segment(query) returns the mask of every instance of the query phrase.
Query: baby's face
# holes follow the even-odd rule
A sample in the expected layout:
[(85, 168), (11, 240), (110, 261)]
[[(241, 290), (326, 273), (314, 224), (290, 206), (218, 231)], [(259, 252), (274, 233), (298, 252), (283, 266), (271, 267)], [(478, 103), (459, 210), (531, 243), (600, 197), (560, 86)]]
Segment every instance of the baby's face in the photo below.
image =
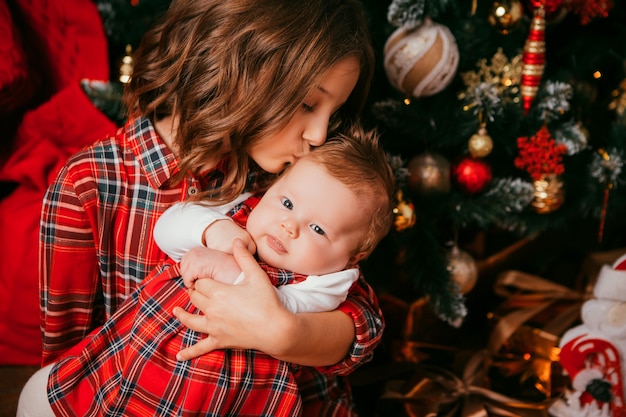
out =
[(307, 275), (320, 275), (338, 271), (343, 269), (354, 260), (356, 249), (364, 235), (366, 225), (363, 216), (358, 216), (362, 203), (351, 189), (328, 174), (324, 168), (311, 161), (304, 159), (299, 161), (292, 167), (268, 190), (249, 216), (247, 229), (256, 243), (258, 256), (265, 262), (276, 267)]

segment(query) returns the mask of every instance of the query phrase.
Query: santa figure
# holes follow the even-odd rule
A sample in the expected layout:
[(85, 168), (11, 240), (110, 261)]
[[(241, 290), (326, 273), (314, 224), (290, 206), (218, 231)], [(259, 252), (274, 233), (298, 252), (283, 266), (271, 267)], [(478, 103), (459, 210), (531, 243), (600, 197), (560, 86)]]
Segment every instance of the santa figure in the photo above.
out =
[(559, 417), (626, 417), (626, 393), (624, 383), (626, 368), (626, 255), (622, 255), (611, 267), (605, 265), (601, 270), (593, 292), (594, 297), (584, 303), (581, 310), (582, 324), (567, 331), (560, 340), (560, 363), (572, 381), (572, 391), (567, 393), (567, 398), (556, 403), (550, 410), (551, 415)]

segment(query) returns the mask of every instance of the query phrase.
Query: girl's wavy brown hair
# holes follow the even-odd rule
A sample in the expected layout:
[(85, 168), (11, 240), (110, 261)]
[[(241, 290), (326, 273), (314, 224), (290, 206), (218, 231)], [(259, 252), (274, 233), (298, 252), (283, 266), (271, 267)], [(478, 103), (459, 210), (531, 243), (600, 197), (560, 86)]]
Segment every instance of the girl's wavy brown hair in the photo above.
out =
[(125, 105), (131, 117), (146, 116), (156, 121), (171, 115), (179, 116), (174, 139), (181, 169), (175, 180), (179, 181), (189, 171), (196, 173), (209, 162), (215, 163), (228, 155), (230, 165), (222, 186), (207, 198), (221, 202), (231, 200), (243, 190), (251, 163), (248, 152), (253, 144), (270, 137), (285, 126), (301, 105), (309, 91), (318, 85), (322, 76), (339, 61), (348, 56), (356, 56), (360, 62), (359, 80), (347, 102), (338, 112), (329, 129), (341, 121), (356, 121), (367, 97), (374, 67), (374, 58), (365, 11), (358, 0), (173, 0), (162, 21), (146, 33), (134, 57), (135, 65), (133, 75), (125, 91)]

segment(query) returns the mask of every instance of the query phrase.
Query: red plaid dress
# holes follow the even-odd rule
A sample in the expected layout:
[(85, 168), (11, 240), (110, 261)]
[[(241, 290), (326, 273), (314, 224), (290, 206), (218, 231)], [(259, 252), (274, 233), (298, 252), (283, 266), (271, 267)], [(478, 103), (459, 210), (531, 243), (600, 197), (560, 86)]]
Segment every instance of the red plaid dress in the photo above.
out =
[[(182, 326), (171, 312), (175, 306), (198, 313), (189, 300), (176, 262), (169, 260), (155, 269), (100, 329), (95, 331), (61, 358), (52, 370), (48, 384), (48, 396), (55, 414), (61, 416), (144, 416), (148, 415), (169, 416), (205, 415), (210, 416), (238, 415), (243, 416), (355, 416), (349, 386), (344, 376), (369, 359), (382, 334), (382, 320), (369, 323), (366, 311), (377, 303), (374, 293), (361, 277), (352, 287), (349, 299), (338, 308), (350, 315), (355, 321), (357, 337), (351, 355), (338, 365), (324, 368), (303, 367), (282, 362), (257, 351), (229, 349), (212, 352), (190, 361), (180, 362), (175, 359), (176, 353), (200, 340), (203, 336)], [(303, 277), (264, 266), (275, 286), (300, 281)], [(232, 217), (242, 221), (249, 211), (245, 206), (243, 210)]]

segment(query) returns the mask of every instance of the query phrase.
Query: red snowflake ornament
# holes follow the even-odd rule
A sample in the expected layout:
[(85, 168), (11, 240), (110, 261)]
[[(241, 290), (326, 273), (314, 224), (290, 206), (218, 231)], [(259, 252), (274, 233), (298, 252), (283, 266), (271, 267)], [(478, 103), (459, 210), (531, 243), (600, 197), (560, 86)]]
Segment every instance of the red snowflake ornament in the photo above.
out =
[(537, 180), (547, 174), (561, 175), (564, 171), (563, 156), (567, 151), (567, 147), (563, 144), (558, 144), (544, 125), (533, 137), (518, 137), (517, 142), (519, 152), (514, 161), (515, 167), (527, 171), (533, 180)]

